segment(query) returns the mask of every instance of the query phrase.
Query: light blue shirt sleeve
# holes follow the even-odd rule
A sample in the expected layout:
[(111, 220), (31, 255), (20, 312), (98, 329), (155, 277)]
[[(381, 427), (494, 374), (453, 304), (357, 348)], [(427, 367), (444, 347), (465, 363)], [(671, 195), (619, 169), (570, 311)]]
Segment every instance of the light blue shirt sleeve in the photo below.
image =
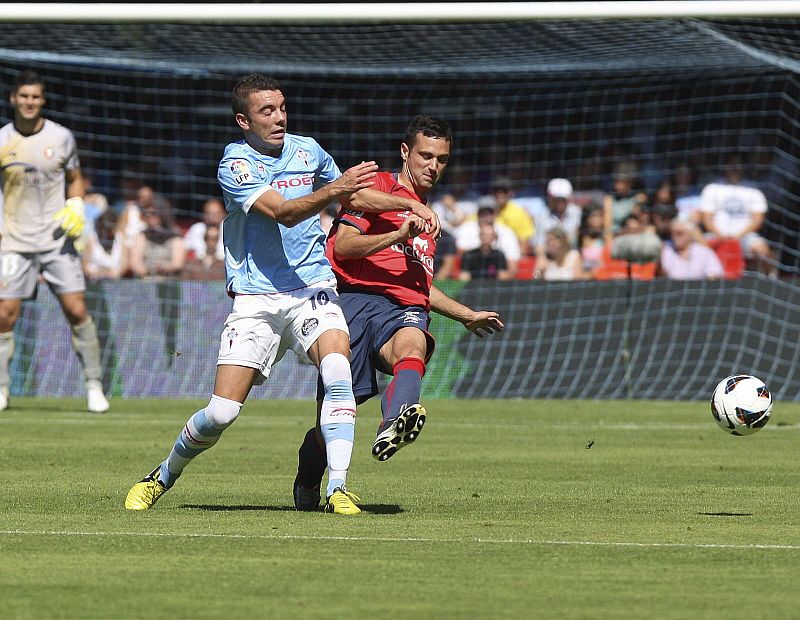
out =
[(238, 152), (236, 153), (226, 154), (220, 162), (218, 170), (218, 181), (223, 191), (225, 198), (225, 205), (228, 213), (239, 209), (248, 212), (253, 203), (265, 192), (273, 187), (256, 173), (259, 165), (244, 153)]
[(336, 180), (342, 175), (332, 156), (318, 145), (317, 146), (318, 150), (319, 166), (317, 176), (322, 185), (324, 185)]

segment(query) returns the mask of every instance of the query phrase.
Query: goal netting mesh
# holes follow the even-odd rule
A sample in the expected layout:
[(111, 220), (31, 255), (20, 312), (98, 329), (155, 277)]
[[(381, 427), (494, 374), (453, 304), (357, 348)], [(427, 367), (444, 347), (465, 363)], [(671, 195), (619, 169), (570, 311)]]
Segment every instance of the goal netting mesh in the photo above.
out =
[[(214, 176), (223, 146), (240, 136), (230, 114), (229, 89), (241, 74), (255, 70), (277, 76), (286, 90), (291, 131), (314, 136), (343, 168), (371, 157), (390, 170), (396, 167), (399, 141), (408, 118), (423, 111), (451, 120), (456, 137), (452, 166), (461, 172), (443, 180), (442, 189), (485, 191), (499, 174), (513, 179), (519, 195), (536, 200), (552, 177), (567, 177), (588, 202), (609, 189), (612, 171), (621, 160), (636, 162), (642, 189), (651, 191), (680, 166), (691, 171), (696, 188), (716, 177), (729, 153), (744, 153), (747, 174), (766, 194), (770, 206), (763, 230), (779, 267), (780, 281), (768, 281), (753, 273), (738, 282), (473, 283), (453, 293), (479, 307), (501, 306), (510, 330), (489, 341), (472, 340), (460, 326), (447, 322), (439, 331), (440, 348), (425, 383), (429, 395), (450, 396), (705, 398), (717, 380), (732, 372), (752, 372), (766, 380), (780, 398), (799, 399), (795, 278), (800, 270), (799, 19), (655, 19), (438, 23), (122, 24), (0, 23), (0, 121), (12, 118), (6, 90), (19, 69), (36, 68), (48, 81), (48, 115), (76, 134), (83, 167), (112, 204), (124, 202), (138, 185), (148, 184), (166, 196), (184, 219), (198, 217), (203, 200), (220, 194)], [(97, 305), (115, 348), (108, 356), (107, 383), (126, 396), (205, 396), (208, 387), (197, 376), (212, 373), (217, 334), (189, 345), (180, 338), (195, 338), (182, 311), (212, 316), (228, 311), (220, 286), (215, 294), (185, 284), (176, 299), (151, 298), (149, 311), (123, 303), (135, 282), (101, 283), (112, 304)], [(46, 293), (40, 311), (30, 307), (17, 327), (19, 343), (14, 362), (15, 393), (60, 395), (81, 392), (60, 369), (41, 365), (52, 328), (38, 324), (57, 306)], [(257, 393), (263, 396), (307, 397), (314, 391), (310, 372), (289, 359), (285, 379)], [(160, 360), (171, 379), (131, 375), (149, 371), (120, 362), (183, 349), (183, 356)], [(155, 327), (144, 319), (172, 307)], [(172, 331), (162, 332), (164, 320), (178, 323)], [(161, 339), (148, 349), (149, 334)]]

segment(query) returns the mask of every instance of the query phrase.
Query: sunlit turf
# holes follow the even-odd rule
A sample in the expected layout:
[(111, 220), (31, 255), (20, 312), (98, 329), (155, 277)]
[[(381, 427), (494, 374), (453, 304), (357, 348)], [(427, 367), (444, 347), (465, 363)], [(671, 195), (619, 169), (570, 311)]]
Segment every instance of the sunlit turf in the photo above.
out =
[(0, 508), (0, 618), (602, 618), (789, 618), (800, 610), (800, 593), (792, 585), (800, 571), (797, 445), (800, 440), (800, 405), (777, 403), (769, 426), (753, 437), (728, 437), (713, 423), (707, 403), (572, 401), (428, 401), (429, 420), (418, 442), (384, 463), (373, 462), (369, 450), (379, 416), (376, 402), (360, 409), (355, 456), (348, 486), (364, 498), (364, 512), (358, 517), (295, 512), (290, 505), (297, 446), (314, 417), (314, 403), (250, 401), (217, 446), (199, 457), (151, 512), (126, 512), (121, 505), (128, 488), (163, 459), (184, 422), (203, 402), (116, 400), (106, 416), (83, 413), (81, 400), (13, 399), (13, 408), (0, 414), (0, 463), (4, 472)]

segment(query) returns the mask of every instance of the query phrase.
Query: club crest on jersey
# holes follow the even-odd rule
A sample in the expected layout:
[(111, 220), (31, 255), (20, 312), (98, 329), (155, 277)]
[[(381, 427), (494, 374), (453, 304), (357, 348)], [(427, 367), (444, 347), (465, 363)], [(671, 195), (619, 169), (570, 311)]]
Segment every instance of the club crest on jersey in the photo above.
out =
[(309, 153), (308, 153), (301, 149), (298, 149), (297, 153), (296, 155), (298, 159), (303, 162), (306, 167), (310, 166), (309, 165)]
[(251, 176), (248, 164), (243, 160), (233, 160), (229, 165), (234, 181), (237, 185), (241, 185), (246, 182), (251, 180)]
[(428, 239), (423, 239), (420, 237), (416, 237), (411, 240), (411, 244), (405, 243), (397, 243), (389, 247), (391, 250), (405, 255), (410, 258), (415, 262), (421, 264), (427, 274), (433, 275), (433, 257), (427, 254), (430, 243)]
[(315, 318), (309, 318), (311, 319), (306, 319), (303, 323), (301, 330), (303, 335), (306, 336), (310, 334), (318, 325), (318, 320)]
[(44, 149), (44, 157), (49, 160), (53, 158), (55, 154), (54, 148), (48, 147)]

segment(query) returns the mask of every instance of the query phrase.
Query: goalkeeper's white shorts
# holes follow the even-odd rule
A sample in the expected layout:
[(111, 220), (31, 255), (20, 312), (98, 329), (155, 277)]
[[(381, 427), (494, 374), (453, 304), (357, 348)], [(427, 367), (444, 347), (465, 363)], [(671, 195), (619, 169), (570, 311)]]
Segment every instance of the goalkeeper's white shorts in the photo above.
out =
[(262, 384), (269, 376), (272, 366), (282, 358), (288, 349), (293, 350), (303, 363), (312, 363), (306, 353), (322, 333), (332, 329), (337, 329), (349, 334), (346, 321), (338, 302), (339, 298), (335, 280), (328, 280), (305, 288), (283, 293), (251, 295), (236, 295), (232, 311), (227, 319), (221, 337), (217, 365), (236, 365), (259, 369), (260, 374), (255, 381), (256, 386)]
[(40, 274), (54, 293), (58, 295), (85, 291), (85, 281), (80, 258), (70, 244), (45, 252), (18, 252), (7, 250), (0, 251), (0, 299), (35, 299)]

